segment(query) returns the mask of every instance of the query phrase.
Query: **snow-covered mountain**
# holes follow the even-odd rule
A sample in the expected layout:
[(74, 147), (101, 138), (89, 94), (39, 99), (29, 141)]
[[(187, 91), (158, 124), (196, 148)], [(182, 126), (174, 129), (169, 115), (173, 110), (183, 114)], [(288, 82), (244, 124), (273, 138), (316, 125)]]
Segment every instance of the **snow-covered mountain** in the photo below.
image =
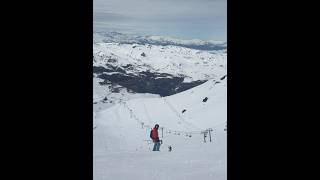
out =
[(129, 44), (139, 44), (143, 45), (146, 44), (155, 45), (168, 46), (168, 45), (184, 47), (201, 50), (226, 50), (227, 44), (226, 42), (220, 41), (206, 41), (195, 39), (187, 40), (168, 37), (158, 36), (144, 36), (132, 35), (124, 34), (117, 32), (95, 32), (93, 37), (95, 43), (96, 42), (114, 43)]
[[(227, 82), (226, 78), (221, 77), (219, 81), (210, 80), (205, 83), (198, 86), (177, 94), (165, 97), (145, 98), (139, 98), (120, 103), (95, 115), (94, 144), (94, 180), (115, 179), (128, 179), (137, 180), (153, 178), (159, 180), (173, 179), (178, 180), (208, 179), (227, 180), (227, 148), (226, 141), (227, 135), (225, 129), (227, 118)], [(149, 134), (150, 130), (156, 123), (160, 124), (159, 134), (163, 142), (160, 153), (151, 151), (153, 145), (149, 138)], [(212, 141), (211, 143), (209, 133), (205, 139), (202, 132), (212, 127), (211, 136)], [(168, 152), (168, 146), (173, 146), (173, 152)]]
[[(167, 180), (183, 180), (204, 179), (227, 180), (227, 134), (226, 130), (227, 116), (227, 63), (226, 44), (222, 42), (191, 40), (180, 40), (172, 38), (155, 36), (144, 36), (127, 35), (114, 32), (94, 33), (93, 88), (94, 92), (93, 101), (93, 118), (94, 122), (93, 139), (93, 180), (105, 180), (109, 179), (122, 180), (142, 180), (146, 179)], [(159, 135), (163, 142), (160, 148), (160, 152), (151, 152), (153, 145), (149, 137), (150, 130), (157, 122), (160, 126)], [(168, 146), (172, 146), (173, 150), (168, 153)]]
[[(207, 42), (199, 40), (180, 40), (171, 38), (155, 36), (139, 36), (129, 35), (113, 32), (107, 33), (94, 33), (94, 39), (93, 50), (94, 91), (95, 95), (94, 102), (94, 107), (99, 106), (100, 109), (107, 103), (119, 101), (120, 99), (127, 98), (136, 93), (145, 94), (145, 93), (166, 96), (178, 93), (201, 84), (210, 79), (216, 79), (226, 74), (227, 63), (226, 48), (226, 43)], [(219, 50), (202, 50), (185, 47), (188, 46), (201, 46), (206, 45), (221, 47)]]

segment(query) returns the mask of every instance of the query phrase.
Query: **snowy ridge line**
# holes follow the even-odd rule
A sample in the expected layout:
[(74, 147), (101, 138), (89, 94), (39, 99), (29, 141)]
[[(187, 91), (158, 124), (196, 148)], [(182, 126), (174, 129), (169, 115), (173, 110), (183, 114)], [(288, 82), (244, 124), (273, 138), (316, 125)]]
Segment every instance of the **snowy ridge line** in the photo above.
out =
[(176, 38), (168, 36), (150, 35), (140, 36), (142, 35), (121, 33), (114, 31), (94, 31), (93, 34), (94, 43), (104, 42), (105, 43), (112, 43), (127, 44), (150, 45), (174, 46), (177, 46), (196, 49), (201, 50), (223, 50), (227, 48), (227, 42), (225, 41), (208, 40), (192, 39), (186, 39)]
[[(124, 107), (128, 109), (132, 115), (129, 115), (134, 118), (137, 122), (138, 123), (142, 125), (142, 129), (148, 128), (146, 129), (152, 129), (153, 126), (149, 124), (147, 124), (139, 119), (132, 110), (133, 109), (130, 109), (128, 105), (127, 106), (125, 102), (123, 102)], [(185, 134), (202, 134), (203, 132), (208, 130), (209, 128), (206, 129), (201, 131), (181, 131), (170, 129), (163, 127), (162, 128), (167, 131), (165, 131), (168, 135), (168, 130), (170, 134), (172, 131), (176, 136), (176, 133)], [(211, 127), (211, 128), (212, 129), (216, 129), (214, 128), (220, 125), (224, 123), (220, 123), (218, 124), (217, 124)]]

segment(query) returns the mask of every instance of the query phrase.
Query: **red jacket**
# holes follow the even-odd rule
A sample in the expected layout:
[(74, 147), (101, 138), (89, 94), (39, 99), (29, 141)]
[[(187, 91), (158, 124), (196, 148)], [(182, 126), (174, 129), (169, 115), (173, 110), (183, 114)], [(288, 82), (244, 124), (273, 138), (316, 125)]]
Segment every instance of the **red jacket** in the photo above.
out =
[(152, 137), (153, 141), (158, 141), (159, 140), (158, 131), (156, 128), (153, 128), (152, 133)]

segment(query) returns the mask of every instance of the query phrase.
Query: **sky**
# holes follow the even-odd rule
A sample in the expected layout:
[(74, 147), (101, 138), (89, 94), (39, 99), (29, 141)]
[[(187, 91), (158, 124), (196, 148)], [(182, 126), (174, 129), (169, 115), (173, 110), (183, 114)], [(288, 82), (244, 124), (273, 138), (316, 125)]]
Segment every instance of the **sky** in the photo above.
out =
[(196, 39), (227, 41), (227, 0), (93, 0), (94, 5), (93, 24), (94, 31), (114, 31), (131, 34), (146, 35), (154, 35), (167, 36), (185, 39)]

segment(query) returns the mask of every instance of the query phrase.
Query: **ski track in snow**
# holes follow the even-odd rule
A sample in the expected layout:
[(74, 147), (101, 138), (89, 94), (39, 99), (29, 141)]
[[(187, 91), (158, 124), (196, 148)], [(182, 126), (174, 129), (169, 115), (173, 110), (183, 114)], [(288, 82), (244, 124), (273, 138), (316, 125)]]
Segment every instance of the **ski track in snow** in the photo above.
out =
[[(185, 129), (191, 131), (199, 130), (200, 128), (189, 122), (188, 122), (181, 116), (170, 102), (164, 98), (163, 98), (165, 103), (166, 103), (171, 110), (175, 113), (178, 118), (179, 116), (179, 119), (186, 125), (183, 125), (187, 128)], [(180, 124), (180, 121), (177, 122)], [(188, 126), (190, 127), (192, 128), (188, 128)]]
[[(151, 121), (151, 116), (150, 116), (145, 104), (144, 101), (142, 101), (145, 112), (145, 113), (147, 117), (147, 119), (150, 124), (150, 125), (154, 123)], [(151, 126), (151, 127), (152, 127), (153, 126)]]

